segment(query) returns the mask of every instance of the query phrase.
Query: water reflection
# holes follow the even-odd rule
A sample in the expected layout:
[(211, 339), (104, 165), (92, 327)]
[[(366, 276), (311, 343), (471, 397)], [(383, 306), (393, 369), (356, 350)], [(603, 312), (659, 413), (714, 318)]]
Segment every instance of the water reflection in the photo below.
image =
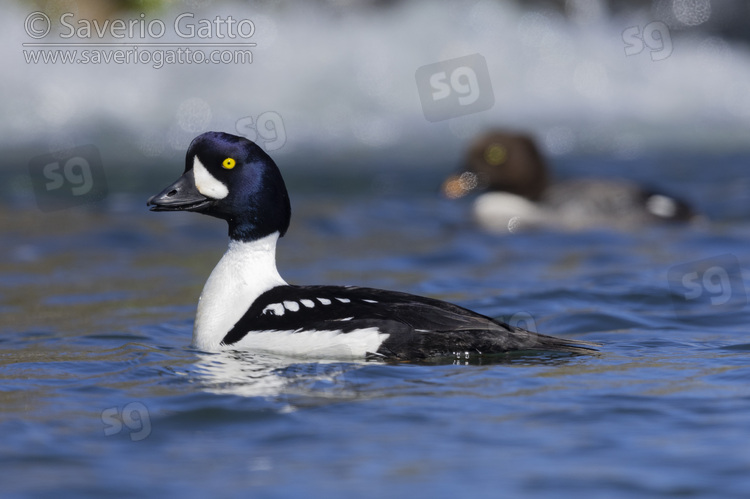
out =
[[(434, 358), (421, 363), (388, 362), (368, 360), (352, 361), (329, 360), (336, 357), (315, 358), (313, 351), (308, 358), (294, 358), (262, 353), (235, 350), (212, 353), (199, 352), (197, 362), (193, 370), (202, 389), (209, 393), (220, 395), (233, 395), (243, 397), (260, 397), (282, 404), (282, 411), (292, 411), (298, 408), (344, 401), (349, 401), (391, 396), (417, 384), (421, 386), (426, 381), (440, 384), (443, 377), (451, 377), (464, 367), (470, 366), (473, 373), (477, 366), (505, 365), (511, 367), (559, 367), (580, 363), (581, 355), (556, 352), (513, 352), (505, 354), (463, 357), (465, 356)], [(394, 387), (394, 377), (399, 380)]]
[(264, 397), (288, 403), (291, 409), (301, 404), (306, 405), (315, 400), (347, 400), (359, 398), (361, 394), (360, 384), (357, 380), (357, 371), (370, 362), (363, 361), (346, 362), (327, 360), (318, 360), (311, 362), (305, 359), (277, 356), (269, 354), (240, 351), (224, 351), (213, 353), (199, 353), (195, 371), (198, 375), (205, 391), (216, 394), (227, 394), (245, 397)]

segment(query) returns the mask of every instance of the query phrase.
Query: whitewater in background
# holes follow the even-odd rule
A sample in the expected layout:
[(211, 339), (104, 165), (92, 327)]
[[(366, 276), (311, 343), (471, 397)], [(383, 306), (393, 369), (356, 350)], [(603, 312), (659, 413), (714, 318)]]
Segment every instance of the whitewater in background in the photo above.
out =
[[(681, 13), (682, 26), (673, 18), (658, 18), (648, 9), (617, 17), (604, 15), (601, 9), (583, 10), (567, 18), (554, 10), (525, 10), (513, 4), (485, 1), (452, 3), (405, 2), (387, 7), (363, 7), (341, 10), (301, 3), (253, 6), (237, 3), (176, 4), (164, 12), (145, 12), (145, 20), (162, 19), (167, 26), (181, 13), (192, 12), (195, 20), (219, 16), (251, 19), (255, 26), (252, 64), (167, 65), (157, 70), (150, 64), (26, 64), (22, 44), (35, 41), (26, 34), (23, 23), (34, 7), (15, 4), (0, 19), (2, 59), (0, 146), (33, 147), (45, 152), (87, 143), (104, 144), (106, 136), (114, 148), (134, 145), (143, 154), (133, 162), (182, 154), (192, 137), (205, 130), (237, 131), (237, 125), (263, 117), (264, 124), (283, 133), (283, 141), (273, 155), (298, 154), (335, 155), (343, 151), (388, 152), (429, 161), (461, 147), (483, 129), (497, 125), (532, 131), (549, 155), (592, 151), (626, 158), (654, 148), (720, 150), (743, 147), (750, 125), (750, 55), (745, 45), (708, 34), (697, 27), (711, 11)], [(422, 66), (472, 54), (485, 57), (495, 102), (487, 111), (433, 122), (425, 119), (414, 73)], [(158, 42), (184, 42), (169, 30)], [(63, 3), (49, 16), (55, 19), (73, 3)]]

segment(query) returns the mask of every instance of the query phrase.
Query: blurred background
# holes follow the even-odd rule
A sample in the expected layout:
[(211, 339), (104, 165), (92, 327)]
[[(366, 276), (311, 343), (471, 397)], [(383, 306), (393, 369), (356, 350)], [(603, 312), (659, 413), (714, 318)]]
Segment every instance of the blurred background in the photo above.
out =
[[(0, 143), (6, 198), (34, 203), (27, 167), (33, 157), (91, 143), (99, 149), (110, 193), (131, 190), (150, 174), (165, 171), (164, 179), (181, 168), (187, 144), (200, 132), (214, 129), (260, 139), (285, 172), (337, 167), (345, 175), (369, 175), (395, 166), (398, 171), (419, 169), (422, 182), (408, 188), (434, 188), (440, 178), (456, 167), (468, 142), (490, 126), (530, 131), (548, 158), (592, 155), (629, 160), (660, 152), (683, 156), (745, 152), (750, 123), (750, 59), (747, 27), (750, 7), (745, 1), (661, 0), (635, 2), (592, 0), (518, 2), (493, 0), (445, 2), (365, 1), (267, 2), (211, 1), (30, 1), (10, 1), (1, 20), (2, 62)], [(478, 53), (486, 60), (493, 100), (479, 112), (427, 121), (415, 76), (420, 67)], [(160, 63), (158, 53), (194, 43), (217, 44), (229, 42), (251, 43), (252, 62), (235, 62), (233, 53), (249, 47), (218, 46), (228, 63)], [(75, 52), (79, 62), (85, 50), (101, 50), (102, 60), (74, 63), (50, 60), (59, 49)], [(128, 63), (106, 62), (103, 58), (118, 49), (132, 52)], [(119, 38), (111, 36), (114, 21), (135, 24)], [(237, 28), (214, 20), (251, 20)]]

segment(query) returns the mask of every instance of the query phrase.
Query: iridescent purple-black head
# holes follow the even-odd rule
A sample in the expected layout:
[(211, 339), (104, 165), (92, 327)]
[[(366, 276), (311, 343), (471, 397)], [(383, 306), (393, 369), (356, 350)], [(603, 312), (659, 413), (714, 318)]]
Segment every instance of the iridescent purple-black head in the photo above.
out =
[(283, 236), (289, 226), (291, 211), (287, 190), (280, 172), (272, 159), (255, 143), (242, 137), (220, 132), (207, 132), (194, 139), (188, 148), (184, 173), (178, 180), (148, 200), (147, 205), (153, 211), (194, 211), (226, 220), (229, 225), (229, 234), (232, 239), (246, 241), (255, 240), (276, 232)]

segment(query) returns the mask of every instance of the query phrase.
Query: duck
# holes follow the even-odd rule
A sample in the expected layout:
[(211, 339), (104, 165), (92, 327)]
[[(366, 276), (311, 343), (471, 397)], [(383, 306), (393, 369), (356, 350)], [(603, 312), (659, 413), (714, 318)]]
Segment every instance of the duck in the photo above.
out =
[(566, 231), (605, 228), (627, 230), (666, 223), (697, 223), (702, 219), (687, 202), (657, 189), (647, 187), (625, 179), (582, 178), (554, 183), (550, 181), (549, 169), (534, 140), (526, 133), (504, 130), (492, 130), (482, 134), (470, 144), (466, 152), (464, 164), (456, 173), (449, 175), (442, 185), (443, 194), (450, 199), (459, 199), (471, 193), (478, 193), (472, 207), (473, 216), (480, 227), (490, 232), (505, 233), (534, 228), (548, 228)]
[(195, 138), (187, 149), (184, 173), (173, 183), (146, 201), (151, 211), (189, 211), (225, 220), (228, 225), (229, 247), (208, 278), (199, 298), (193, 330), (192, 346), (199, 350), (210, 352), (226, 350), (250, 351), (295, 357), (314, 355), (399, 361), (419, 361), (447, 357), (474, 358), (516, 351), (552, 351), (578, 354), (596, 352), (595, 343), (540, 334), (504, 323), (448, 302), (401, 292), (353, 286), (288, 284), (279, 274), (276, 263), (276, 243), (286, 234), (291, 218), (290, 199), (281, 172), (271, 157), (259, 146), (246, 138), (221, 132), (206, 132)]

